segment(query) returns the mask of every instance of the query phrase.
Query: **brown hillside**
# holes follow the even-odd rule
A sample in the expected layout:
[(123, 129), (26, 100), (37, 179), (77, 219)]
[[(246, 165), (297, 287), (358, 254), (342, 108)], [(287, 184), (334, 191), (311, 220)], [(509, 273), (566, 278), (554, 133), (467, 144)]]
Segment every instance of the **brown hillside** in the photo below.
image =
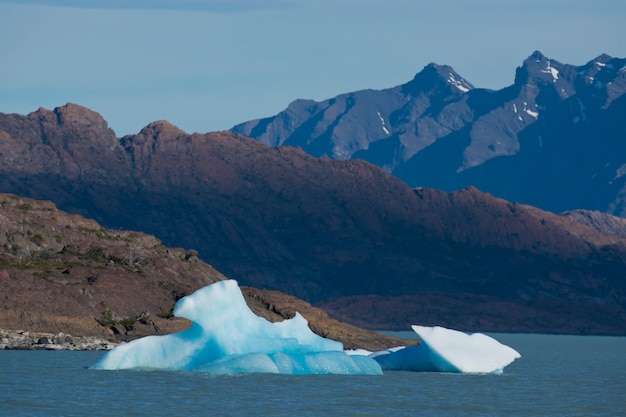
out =
[[(182, 330), (189, 325), (185, 319), (171, 318), (171, 311), (177, 299), (204, 286), (226, 278), (197, 257), (196, 252), (164, 247), (156, 237), (137, 232), (104, 229), (94, 221), (57, 210), (54, 204), (0, 193), (0, 291), (1, 297), (0, 328), (103, 336), (118, 339), (128, 339), (150, 334), (161, 334)], [(274, 322), (292, 317), (298, 311), (309, 320), (313, 331), (343, 342), (346, 347), (362, 347), (380, 349), (405, 343), (399, 340), (353, 327), (330, 319), (326, 314), (299, 299), (280, 293), (243, 287), (244, 294), (254, 312)]]

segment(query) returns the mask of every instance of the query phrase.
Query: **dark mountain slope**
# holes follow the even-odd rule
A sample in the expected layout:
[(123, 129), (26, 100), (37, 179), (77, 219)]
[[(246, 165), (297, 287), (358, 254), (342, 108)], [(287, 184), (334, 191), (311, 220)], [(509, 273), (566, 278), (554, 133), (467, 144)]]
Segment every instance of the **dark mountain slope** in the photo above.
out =
[[(7, 115), (0, 117), (1, 190), (55, 201), (60, 208), (88, 215), (107, 227), (140, 230), (155, 235), (167, 245), (197, 249), (201, 257), (227, 276), (238, 279), (242, 284), (282, 290), (312, 302), (324, 302), (343, 297), (382, 297), (391, 300), (383, 313), (367, 316), (368, 327), (406, 329), (409, 324), (430, 321), (437, 310), (437, 323), (466, 329), (624, 333), (626, 298), (623, 274), (626, 252), (624, 240), (541, 210), (500, 200), (472, 188), (449, 194), (428, 189), (411, 190), (401, 181), (365, 161), (336, 161), (325, 158), (314, 158), (297, 149), (286, 147), (270, 148), (255, 141), (226, 132), (188, 135), (166, 122), (154, 122), (137, 134), (114, 141), (111, 130), (91, 112), (73, 104), (50, 112), (42, 109), (27, 116)], [(430, 304), (398, 302), (409, 296), (438, 300), (432, 310)], [(350, 321), (360, 321), (362, 312), (342, 303)], [(533, 313), (537, 319), (522, 320), (519, 311)], [(325, 308), (340, 313), (336, 306), (326, 303)]]

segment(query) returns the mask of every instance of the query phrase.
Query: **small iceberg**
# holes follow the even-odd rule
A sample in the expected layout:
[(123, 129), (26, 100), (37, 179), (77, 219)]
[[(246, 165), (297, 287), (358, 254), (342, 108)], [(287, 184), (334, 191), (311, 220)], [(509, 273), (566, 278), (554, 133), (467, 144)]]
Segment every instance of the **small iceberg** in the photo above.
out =
[(367, 356), (376, 360), (383, 370), (400, 370), (424, 372), (486, 373), (502, 373), (505, 367), (521, 356), (517, 351), (482, 333), (467, 334), (460, 331), (439, 327), (429, 327), (413, 325), (412, 328), (419, 336), (421, 343), (416, 346), (400, 347), (371, 353)]

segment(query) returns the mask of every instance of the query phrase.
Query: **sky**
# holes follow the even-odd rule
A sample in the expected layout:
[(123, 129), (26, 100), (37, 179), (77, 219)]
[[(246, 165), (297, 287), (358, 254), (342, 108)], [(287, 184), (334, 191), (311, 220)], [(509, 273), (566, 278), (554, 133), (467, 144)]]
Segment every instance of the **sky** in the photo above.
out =
[(101, 114), (118, 136), (137, 133), (152, 121), (167, 120), (190, 133), (226, 130), (241, 122), (277, 114), (296, 99), (324, 100), (343, 93), (365, 89), (386, 89), (409, 81), (430, 62), (449, 65), (476, 87), (498, 89), (513, 84), (516, 68), (536, 50), (561, 63), (582, 65), (603, 53), (622, 58), (626, 57), (626, 0), (315, 0), (0, 0), (0, 112), (27, 114), (41, 107), (52, 109), (70, 102), (85, 106)]

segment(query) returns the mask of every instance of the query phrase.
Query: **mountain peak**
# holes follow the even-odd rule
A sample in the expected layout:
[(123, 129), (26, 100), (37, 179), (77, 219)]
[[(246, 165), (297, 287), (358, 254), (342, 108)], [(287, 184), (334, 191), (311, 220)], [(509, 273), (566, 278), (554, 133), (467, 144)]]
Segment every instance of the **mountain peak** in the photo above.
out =
[(547, 57), (537, 50), (532, 53), (528, 58), (523, 61), (523, 65), (516, 70), (515, 84), (526, 84), (530, 82), (538, 82), (544, 84), (555, 83), (559, 78), (559, 72), (563, 69), (564, 65)]
[(414, 93), (418, 93), (432, 91), (438, 89), (443, 89), (460, 94), (464, 94), (475, 87), (462, 77), (451, 67), (447, 65), (441, 65), (434, 63), (429, 63), (420, 72), (416, 74), (412, 81), (404, 85), (407, 92)]
[(592, 62), (599, 62), (605, 64), (614, 59), (613, 57), (605, 53), (602, 53), (602, 54), (595, 58)]
[(531, 66), (534, 64), (540, 64), (548, 62), (552, 61), (551, 60), (550, 58), (546, 56), (542, 53), (540, 51), (536, 50), (527, 58), (523, 61), (523, 66), (527, 66), (525, 67)]
[[(67, 103), (66, 105), (55, 108), (53, 112), (57, 117), (58, 122), (60, 125), (81, 126), (96, 126), (100, 128), (108, 129), (108, 125), (104, 118), (98, 113), (86, 107), (72, 103)], [(47, 111), (41, 108), (37, 111)]]
[(150, 123), (140, 131), (140, 135), (152, 137), (156, 139), (168, 139), (178, 137), (186, 134), (184, 131), (166, 120), (159, 120)]

